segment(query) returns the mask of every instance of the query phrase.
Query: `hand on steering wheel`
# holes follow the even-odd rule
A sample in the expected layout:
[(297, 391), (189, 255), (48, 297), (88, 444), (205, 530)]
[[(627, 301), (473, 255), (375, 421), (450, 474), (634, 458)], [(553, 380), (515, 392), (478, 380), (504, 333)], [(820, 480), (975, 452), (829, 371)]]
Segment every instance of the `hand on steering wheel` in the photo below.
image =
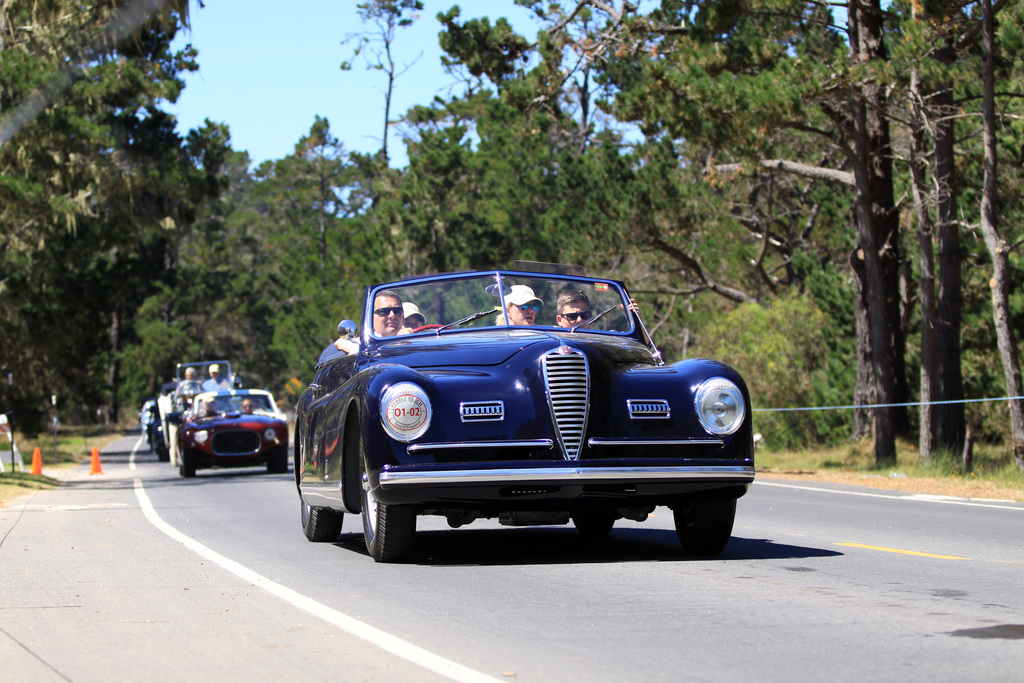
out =
[(413, 329), (411, 333), (416, 333), (444, 327), (444, 325), (440, 324), (426, 324)]

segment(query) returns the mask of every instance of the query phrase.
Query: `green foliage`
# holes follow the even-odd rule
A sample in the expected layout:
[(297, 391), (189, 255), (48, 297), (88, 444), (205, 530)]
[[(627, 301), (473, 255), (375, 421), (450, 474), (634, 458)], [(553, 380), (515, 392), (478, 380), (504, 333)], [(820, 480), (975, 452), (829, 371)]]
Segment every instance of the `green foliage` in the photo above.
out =
[(486, 76), (492, 83), (500, 88), (504, 81), (516, 73), (519, 67), (517, 63), (523, 60), (529, 48), (529, 41), (515, 33), (505, 18), (499, 18), (493, 26), (488, 18), (471, 20), (462, 25), (456, 21), (460, 14), (459, 7), (455, 6), (445, 13), (439, 13), (436, 18), (446, 29), (440, 33), (439, 45), (446, 54), (441, 57), (442, 65), (447, 69), (463, 68), (475, 77)]
[[(188, 9), (175, 1), (150, 17), (133, 17), (123, 2), (57, 3), (8, 3), (3, 10), (4, 43), (0, 55), (0, 71), (4, 74), (2, 131), (6, 141), (0, 149), (0, 304), (0, 328), (6, 332), (2, 366), (16, 382), (4, 392), (3, 403), (18, 414), (19, 424), (36, 422), (47, 412), (50, 394), (58, 396), (58, 409), (102, 404), (118, 381), (118, 354), (131, 327), (131, 319), (166, 248), (165, 225), (187, 220), (195, 196), (182, 191), (185, 159), (171, 119), (153, 106), (159, 98), (176, 98), (182, 85), (177, 73), (194, 67), (191, 48), (172, 54), (169, 46)], [(130, 26), (128, 35), (115, 26)]]
[(349, 154), (331, 132), (328, 121), (317, 116), (308, 134), (297, 143), (293, 155), (262, 165), (253, 178), (239, 187), (226, 221), (214, 225), (208, 243), (192, 252), (200, 272), (209, 272), (206, 255), (215, 250), (233, 289), (218, 295), (215, 301), (228, 308), (219, 318), (223, 331), (207, 320), (209, 334), (221, 340), (218, 348), (230, 351), (248, 383), (281, 390), (291, 377), (306, 377), (323, 348), (335, 338), (337, 325), (342, 317), (355, 317), (366, 281), (383, 277), (373, 268), (383, 255), (375, 244), (378, 229), (366, 218), (381, 171), (370, 159)]
[[(567, 262), (628, 282), (667, 361), (700, 354), (733, 363), (749, 381), (755, 409), (850, 405), (856, 374), (850, 185), (808, 171), (850, 172), (850, 94), (866, 80), (888, 84), (899, 192), (907, 190), (905, 130), (912, 69), (925, 83), (949, 83), (955, 95), (956, 113), (957, 176), (964, 227), (963, 374), (968, 397), (990, 397), (1006, 392), (992, 324), (988, 252), (975, 233), (983, 168), (976, 117), (979, 88), (976, 45), (951, 55), (941, 51), (947, 37), (969, 35), (976, 8), (938, 0), (917, 6), (895, 1), (886, 14), (887, 57), (855, 64), (825, 5), (792, 0), (664, 1), (651, 6), (521, 0), (543, 26), (534, 40), (516, 34), (504, 18), (462, 21), (457, 6), (438, 16), (444, 67), (466, 84), (466, 91), (412, 108), (401, 120), (410, 164), (401, 170), (387, 167), (386, 133), (397, 115), (385, 113), (383, 154), (351, 154), (325, 118), (316, 115), (291, 154), (251, 170), (247, 154), (232, 149), (228, 127), (211, 121), (181, 137), (159, 103), (177, 98), (183, 71), (197, 68), (195, 50), (170, 51), (171, 39), (187, 19), (185, 3), (174, 2), (136, 26), (127, 41), (106, 32), (106, 21), (127, 3), (99, 0), (83, 3), (7, 3), (0, 61), (0, 129), (17, 132), (0, 150), (0, 370), (15, 374), (12, 389), (0, 382), (0, 409), (15, 409), (20, 428), (46, 426), (53, 392), (62, 415), (76, 416), (82, 405), (135, 404), (169, 378), (177, 362), (226, 356), (247, 384), (283, 392), (291, 378), (305, 379), (342, 318), (356, 318), (366, 284), (410, 274), (512, 265), (515, 260)], [(1007, 244), (1019, 244), (1024, 216), (1024, 131), (1017, 97), (1002, 97), (1000, 105), (1000, 225)], [(848, 411), (756, 412), (755, 423), (770, 448), (840, 442), (850, 434)], [(370, 31), (354, 35), (356, 55), (372, 49), (366, 68), (400, 74), (387, 51), (423, 8), (418, 0), (372, 0), (358, 6)], [(1020, 92), (1024, 14), (1012, 3), (1000, 8), (1000, 93)], [(996, 444), (1009, 437), (1005, 405), (987, 402), (967, 407), (979, 443)], [(1011, 251), (1013, 328), (1024, 329), (1024, 278), (1019, 253)], [(913, 287), (904, 294), (904, 323), (913, 345), (919, 326)], [(34, 118), (13, 116), (36, 92), (50, 98)], [(801, 174), (765, 164), (766, 159), (801, 164)], [(914, 367), (919, 353), (912, 345), (906, 359)]]
[(636, 39), (647, 49), (627, 52), (622, 64), (613, 62), (598, 79), (615, 87), (614, 112), (618, 117), (639, 123), (648, 135), (663, 132), (673, 137), (754, 156), (763, 148), (763, 142), (774, 128), (820, 125), (823, 118), (814, 103), (829, 98), (836, 79), (846, 68), (843, 62), (844, 47), (837, 33), (828, 27), (831, 17), (821, 6), (794, 0), (787, 2), (728, 2), (701, 3), (690, 17), (690, 7), (681, 5), (672, 11), (664, 7), (652, 17), (658, 25), (693, 26), (689, 31), (647, 36), (648, 24), (638, 22)]
[[(789, 296), (776, 299), (769, 308), (752, 303), (738, 306), (704, 329), (700, 349), (705, 356), (723, 360), (737, 369), (748, 383), (753, 409), (761, 411), (799, 407), (804, 408), (818, 405), (815, 384), (825, 379), (828, 343), (832, 322), (815, 306), (811, 297)], [(754, 412), (754, 429), (764, 435), (768, 447), (797, 447), (820, 442), (819, 421), (811, 411)]]
[(574, 123), (542, 111), (528, 116), (486, 91), (411, 112), (407, 120), (417, 125), (417, 135), (408, 141), (410, 167), (397, 176), (392, 193), (383, 194), (375, 215), (390, 228), (390, 234), (407, 240), (393, 244), (404, 273), (441, 272), (469, 268), (510, 267), (514, 260), (582, 262), (594, 258), (595, 250), (611, 248), (625, 214), (620, 182), (632, 173), (628, 159), (620, 154), (611, 137), (599, 136), (600, 144), (580, 150), (572, 139), (578, 128)]

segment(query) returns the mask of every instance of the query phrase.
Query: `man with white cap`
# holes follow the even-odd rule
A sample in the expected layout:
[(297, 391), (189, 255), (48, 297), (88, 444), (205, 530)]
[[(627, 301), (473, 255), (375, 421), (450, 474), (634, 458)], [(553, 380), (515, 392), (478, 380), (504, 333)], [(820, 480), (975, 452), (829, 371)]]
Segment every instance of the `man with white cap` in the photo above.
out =
[(416, 304), (406, 301), (402, 303), (404, 311), (404, 325), (398, 334), (408, 334), (417, 328), (425, 324), (425, 319)]
[[(516, 325), (534, 325), (536, 317), (543, 305), (543, 301), (535, 295), (530, 287), (523, 285), (512, 285), (509, 292), (505, 297), (509, 324)], [(497, 324), (504, 324), (504, 316), (499, 316)]]
[(221, 379), (219, 364), (215, 363), (209, 366), (209, 373), (210, 377), (203, 382), (202, 387), (203, 391), (217, 391), (223, 389), (230, 389), (230, 384), (227, 379)]

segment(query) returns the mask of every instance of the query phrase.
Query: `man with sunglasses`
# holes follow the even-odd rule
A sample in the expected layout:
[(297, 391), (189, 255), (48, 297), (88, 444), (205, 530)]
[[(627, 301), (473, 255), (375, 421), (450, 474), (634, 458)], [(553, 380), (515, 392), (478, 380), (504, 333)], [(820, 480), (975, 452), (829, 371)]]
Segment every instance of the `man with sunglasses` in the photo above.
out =
[(556, 323), (559, 327), (572, 328), (583, 323), (582, 327), (586, 327), (589, 321), (593, 315), (588, 297), (581, 289), (566, 288), (559, 292), (556, 303)]
[[(530, 287), (523, 285), (512, 285), (509, 293), (505, 296), (509, 325), (534, 325), (536, 317), (543, 305), (543, 301), (535, 295)], [(497, 325), (505, 325), (503, 316), (499, 316)]]
[[(372, 325), (375, 334), (382, 337), (396, 336), (404, 325), (404, 311), (402, 299), (394, 290), (383, 290), (375, 296), (372, 314), (373, 318)], [(352, 354), (357, 352), (359, 348), (359, 339), (351, 340), (340, 336), (333, 344), (333, 348), (346, 354)], [(323, 362), (335, 356), (329, 345), (321, 355), (319, 362)]]
[(393, 290), (383, 290), (376, 295), (373, 308), (373, 328), (376, 335), (383, 337), (388, 337), (397, 335), (404, 325), (404, 309), (401, 297)]

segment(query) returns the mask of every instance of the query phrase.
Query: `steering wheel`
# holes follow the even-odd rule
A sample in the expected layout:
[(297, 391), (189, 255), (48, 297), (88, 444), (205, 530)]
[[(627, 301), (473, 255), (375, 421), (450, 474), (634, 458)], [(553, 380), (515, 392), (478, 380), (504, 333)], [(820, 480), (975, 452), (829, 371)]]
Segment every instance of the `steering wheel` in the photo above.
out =
[(426, 324), (413, 329), (411, 333), (416, 333), (444, 327), (444, 325), (440, 324)]

